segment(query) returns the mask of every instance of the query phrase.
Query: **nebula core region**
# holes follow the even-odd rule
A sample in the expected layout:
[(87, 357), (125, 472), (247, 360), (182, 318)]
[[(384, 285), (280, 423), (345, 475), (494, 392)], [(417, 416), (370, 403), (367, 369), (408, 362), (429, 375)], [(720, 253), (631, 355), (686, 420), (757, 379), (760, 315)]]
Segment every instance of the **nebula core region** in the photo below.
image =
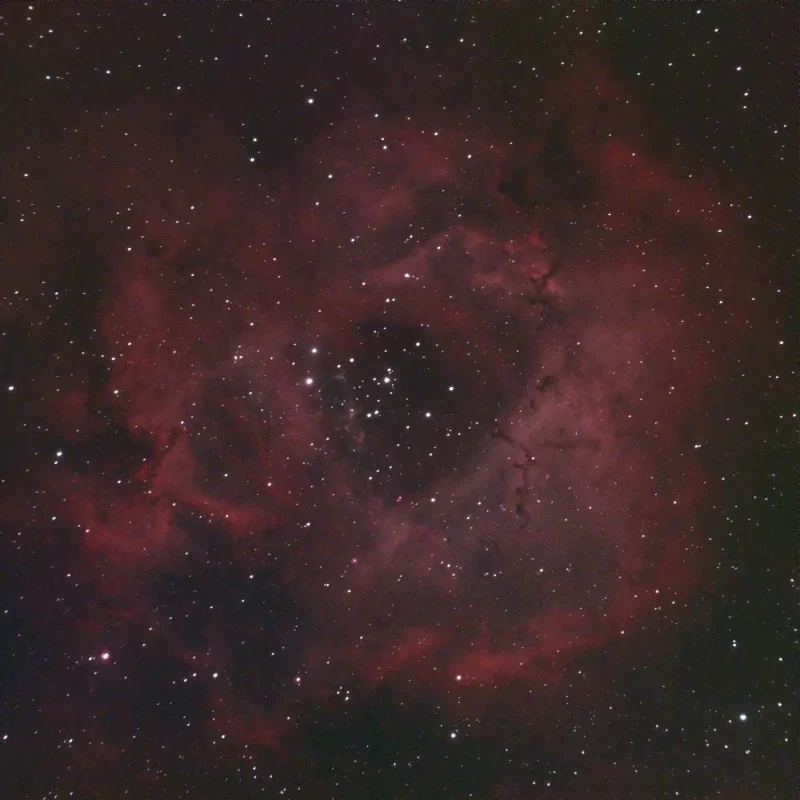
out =
[[(17, 765), (2, 768), (10, 797), (145, 797), (450, 798), (767, 797), (788, 778), (786, 669), (773, 636), (764, 646), (770, 666), (734, 664), (737, 623), (715, 629), (738, 590), (733, 576), (766, 512), (777, 532), (758, 568), (785, 577), (780, 445), (774, 450), (772, 479), (761, 485), (734, 463), (752, 458), (751, 420), (764, 396), (750, 389), (787, 371), (780, 268), (765, 282), (751, 266), (765, 261), (765, 231), (748, 223), (759, 202), (746, 174), (723, 180), (700, 146), (663, 145), (666, 107), (652, 108), (628, 67), (612, 59), (601, 37), (585, 47), (544, 38), (537, 12), (519, 7), (507, 13), (543, 41), (535, 60), (491, 10), (424, 11), (318, 7), (303, 12), (248, 6), (163, 10), (142, 7), (81, 13), (113, 42), (112, 66), (93, 75), (66, 50), (47, 54), (55, 100), (38, 88), (10, 90), (32, 95), (10, 115), (3, 222), (3, 579), (7, 587), (4, 740)], [(60, 9), (33, 8), (12, 17), (78, 42), (76, 23)], [(773, 398), (755, 437), (783, 439), (790, 423), (783, 384), (770, 383)], [(180, 82), (164, 77), (156, 56), (164, 36), (173, 42)], [(502, 40), (507, 66), (491, 63), (489, 41), (469, 28), (479, 21)], [(370, 67), (364, 31), (385, 51), (389, 72)], [(231, 45), (229, 83), (217, 74), (208, 54)], [(736, 669), (759, 688), (758, 697), (741, 697)], [(769, 504), (747, 512), (736, 502), (745, 492)], [(286, 43), (321, 51), (319, 62), (302, 59)], [(269, 40), (258, 74), (247, 52)], [(497, 101), (496, 87), (515, 93), (510, 114)], [(32, 69), (20, 43), (4, 58)], [(767, 619), (778, 596), (766, 593), (757, 612)], [(586, 28), (608, 25), (604, 11), (590, 11)], [(777, 250), (791, 240), (776, 211)], [(458, 55), (465, 38), (476, 42), (480, 57)], [(708, 636), (708, 666), (692, 661)], [(127, 25), (147, 44), (134, 55)], [(426, 36), (437, 43), (438, 62), (425, 55)]]

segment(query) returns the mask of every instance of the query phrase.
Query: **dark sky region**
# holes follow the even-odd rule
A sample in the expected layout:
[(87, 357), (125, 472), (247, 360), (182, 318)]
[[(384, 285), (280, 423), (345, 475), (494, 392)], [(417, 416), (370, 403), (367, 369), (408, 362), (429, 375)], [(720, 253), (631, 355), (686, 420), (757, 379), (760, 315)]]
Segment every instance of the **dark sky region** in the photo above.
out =
[(782, 800), (795, 796), (796, 437), (797, 9), (791, 3), (5, 3), (0, 11), (0, 795), (5, 800), (150, 800), (275, 798), (289, 800)]

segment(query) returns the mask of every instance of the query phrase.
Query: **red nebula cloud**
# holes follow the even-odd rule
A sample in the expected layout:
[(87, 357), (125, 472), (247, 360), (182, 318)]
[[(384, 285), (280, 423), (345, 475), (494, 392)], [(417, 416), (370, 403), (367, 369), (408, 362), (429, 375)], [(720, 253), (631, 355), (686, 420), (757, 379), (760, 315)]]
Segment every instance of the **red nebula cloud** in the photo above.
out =
[[(67, 285), (75, 268), (60, 241), (59, 203), (92, 203), (84, 234), (96, 271), (93, 351), (61, 368), (62, 341), (42, 368), (39, 394), (19, 386), (68, 454), (55, 466), (48, 454), (31, 465), (16, 497), (35, 497), (39, 486), (51, 487), (32, 530), (44, 552), (70, 541), (68, 560), (99, 595), (114, 594), (116, 610), (87, 604), (75, 629), (104, 630), (113, 618), (115, 660), (144, 642), (180, 665), (225, 671), (225, 681), (205, 681), (209, 726), (238, 742), (280, 751), (292, 728), (343, 684), (382, 685), (478, 713), (499, 692), (544, 724), (581, 663), (593, 654), (624, 660), (654, 646), (651, 631), (685, 613), (710, 556), (699, 513), (712, 491), (691, 421), (701, 414), (726, 355), (705, 348), (703, 265), (718, 229), (736, 225), (700, 181), (650, 157), (640, 135), (647, 116), (612, 79), (594, 68), (556, 91), (561, 122), (556, 145), (549, 121), (530, 142), (509, 145), (500, 133), (465, 132), (443, 114), (435, 137), (406, 119), (360, 117), (310, 146), (284, 173), (276, 189), (229, 177), (245, 158), (232, 132), (196, 112), (194, 137), (179, 140), (169, 113), (137, 106), (63, 134), (76, 156), (58, 191), (34, 185), (29, 190), (42, 211), (32, 224), (41, 234), (7, 246), (2, 259), (17, 272), (35, 263), (26, 291), (33, 297), (40, 277)], [(228, 576), (231, 599), (224, 609), (200, 609), (191, 598), (192, 582), (218, 569)], [(295, 608), (302, 639), (274, 634), (261, 618), (275, 604)], [(242, 667), (241, 641), (263, 636), (256, 666)], [(747, 256), (744, 239), (729, 252), (732, 273)], [(388, 368), (399, 400), (379, 394)], [(438, 375), (442, 392), (424, 396), (422, 384)], [(181, 580), (190, 594), (173, 597), (163, 585)], [(268, 585), (267, 600), (255, 602), (249, 587)], [(25, 312), (9, 304), (2, 313), (9, 324)], [(263, 696), (268, 681), (285, 682), (285, 689)], [(600, 134), (609, 125), (623, 130), (610, 141)], [(432, 355), (414, 362), (416, 341)], [(368, 349), (382, 330), (387, 343)], [(440, 403), (428, 419), (423, 403)]]

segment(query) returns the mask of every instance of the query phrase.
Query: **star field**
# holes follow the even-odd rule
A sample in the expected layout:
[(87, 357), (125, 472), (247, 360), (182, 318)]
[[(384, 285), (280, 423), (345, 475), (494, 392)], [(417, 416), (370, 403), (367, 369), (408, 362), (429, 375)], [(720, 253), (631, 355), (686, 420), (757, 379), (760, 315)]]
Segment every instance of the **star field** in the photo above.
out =
[(791, 797), (795, 788), (795, 448), (794, 262), (797, 250), (797, 131), (792, 71), (797, 15), (785, 4), (318, 4), (8, 4), (0, 9), (0, 167), (0, 642), (0, 796), (13, 800), (203, 798), (530, 800), (653, 798), (760, 800)]

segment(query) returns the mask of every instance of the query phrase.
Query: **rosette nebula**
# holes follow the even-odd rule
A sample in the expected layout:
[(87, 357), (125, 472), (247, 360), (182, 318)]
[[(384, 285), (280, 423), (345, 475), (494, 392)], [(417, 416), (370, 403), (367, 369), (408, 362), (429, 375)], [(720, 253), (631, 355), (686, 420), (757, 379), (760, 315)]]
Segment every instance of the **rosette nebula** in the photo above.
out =
[(5, 8), (2, 162), (2, 412), (0, 744), (4, 798), (473, 798), (477, 800), (789, 797), (792, 784), (793, 435), (792, 254), (796, 244), (796, 134), (790, 64), (797, 23), (788, 6), (361, 5), (26, 5)]

